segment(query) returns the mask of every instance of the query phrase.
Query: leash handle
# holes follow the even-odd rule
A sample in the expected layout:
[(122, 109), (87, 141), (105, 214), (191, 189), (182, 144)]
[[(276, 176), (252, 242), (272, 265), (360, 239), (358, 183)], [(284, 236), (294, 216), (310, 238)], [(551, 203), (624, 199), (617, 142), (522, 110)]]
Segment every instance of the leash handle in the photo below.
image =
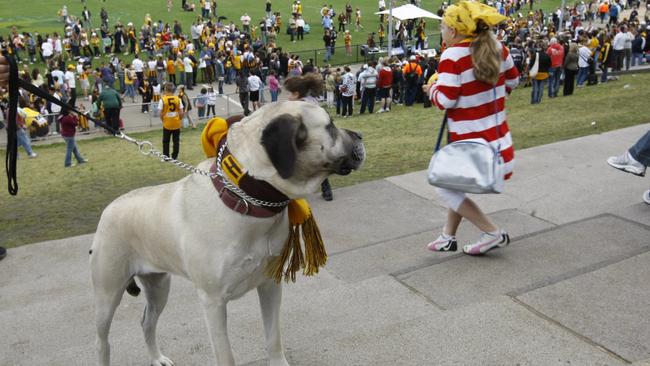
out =
[(446, 127), (448, 122), (448, 118), (447, 111), (445, 111), (440, 130), (438, 135), (437, 142), (435, 148), (434, 153), (440, 150), (443, 136)]
[(17, 170), (17, 111), (19, 95), (18, 76), (18, 68), (15, 59), (4, 49), (2, 53), (9, 63), (9, 107), (7, 111), (7, 146), (5, 162), (8, 185), (8, 190), (9, 194), (14, 196), (18, 193)]

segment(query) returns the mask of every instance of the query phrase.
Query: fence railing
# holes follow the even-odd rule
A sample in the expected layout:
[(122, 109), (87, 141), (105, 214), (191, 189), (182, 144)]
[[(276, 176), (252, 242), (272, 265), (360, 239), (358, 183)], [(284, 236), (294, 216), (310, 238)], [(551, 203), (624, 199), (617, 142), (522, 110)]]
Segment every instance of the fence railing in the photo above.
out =
[[(325, 48), (289, 52), (290, 54), (299, 55), (304, 64), (308, 59), (313, 59), (315, 66), (321, 67), (329, 64), (333, 66), (363, 63), (383, 57), (388, 55), (388, 42), (387, 37), (381, 46), (376, 38), (376, 45), (379, 50), (375, 52), (366, 52), (364, 44), (351, 45), (349, 52), (344, 45), (340, 45), (343, 41), (343, 37), (339, 36), (337, 40), (337, 46), (332, 48), (333, 50), (330, 60), (324, 60), (327, 53)], [(440, 44), (440, 32), (431, 32), (427, 37), (425, 48), (434, 48)], [(415, 47), (415, 38), (405, 43), (411, 47)]]
[[(120, 113), (120, 117), (123, 122), (123, 130), (127, 132), (149, 130), (156, 128), (162, 128), (162, 122), (160, 118), (160, 112), (157, 107), (158, 102), (144, 103), (124, 103)], [(217, 96), (217, 101), (214, 108), (214, 113), (207, 114), (208, 110), (207, 104), (205, 107), (206, 114), (199, 116), (199, 108), (195, 106), (195, 100), (200, 97), (191, 97), (190, 100), (192, 107), (189, 114), (194, 122), (198, 123), (217, 116), (224, 118), (243, 113), (243, 109), (240, 104), (238, 93), (224, 93)], [(32, 142), (51, 141), (57, 142), (61, 140), (56, 123), (59, 117), (59, 113), (39, 114), (48, 122), (46, 130), (36, 128), (38, 125), (37, 121), (32, 122), (31, 133), (27, 133), (31, 138)], [(96, 126), (93, 122), (89, 121), (88, 130), (82, 131), (79, 125), (77, 134), (82, 136), (87, 135), (93, 135), (98, 136), (106, 133), (102, 127)], [(260, 103), (268, 103), (272, 100), (269, 89), (262, 89), (260, 95)], [(6, 138), (0, 139), (0, 147), (6, 147)], [(147, 106), (147, 113), (143, 113), (143, 105)], [(252, 105), (249, 101), (249, 109), (253, 111)], [(1, 130), (3, 134), (6, 133), (6, 128)]]

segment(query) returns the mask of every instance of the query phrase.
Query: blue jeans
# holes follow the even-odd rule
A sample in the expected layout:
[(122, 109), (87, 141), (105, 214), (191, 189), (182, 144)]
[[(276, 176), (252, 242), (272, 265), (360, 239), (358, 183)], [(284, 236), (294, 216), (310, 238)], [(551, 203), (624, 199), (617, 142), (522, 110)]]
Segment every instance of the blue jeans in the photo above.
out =
[(272, 102), (276, 102), (278, 98), (278, 93), (277, 89), (276, 91), (271, 90), (270, 92), (271, 96)]
[(326, 53), (324, 58), (324, 62), (328, 62), (331, 58), (332, 52), (331, 53), (331, 48), (330, 46), (326, 46), (325, 49)]
[(632, 66), (640, 65), (643, 59), (643, 53), (639, 53), (635, 52), (633, 53), (632, 54)]
[(67, 167), (71, 166), (71, 156), (73, 153), (78, 163), (84, 163), (85, 160), (80, 153), (76, 145), (75, 138), (73, 137), (63, 137), (66, 143), (66, 152), (65, 157), (64, 166)]
[(650, 166), (650, 130), (644, 136), (635, 143), (629, 150), (630, 155), (636, 160), (646, 166)]
[(545, 85), (547, 81), (547, 79), (541, 80), (533, 79), (532, 81), (532, 85), (531, 104), (537, 104), (541, 102), (544, 91)]
[(18, 128), (16, 132), (18, 145), (23, 147), (28, 155), (32, 155), (33, 151), (31, 147), (30, 140), (25, 129), (23, 128)]
[(601, 82), (603, 83), (607, 82), (608, 76), (608, 68), (605, 62), (603, 65), (601, 77)]
[(577, 81), (577, 85), (580, 86), (584, 84), (587, 79), (589, 71), (589, 67), (580, 67), (578, 71)]
[(549, 68), (549, 79), (548, 95), (550, 99), (557, 96), (559, 90), (562, 72), (561, 66), (556, 68)]

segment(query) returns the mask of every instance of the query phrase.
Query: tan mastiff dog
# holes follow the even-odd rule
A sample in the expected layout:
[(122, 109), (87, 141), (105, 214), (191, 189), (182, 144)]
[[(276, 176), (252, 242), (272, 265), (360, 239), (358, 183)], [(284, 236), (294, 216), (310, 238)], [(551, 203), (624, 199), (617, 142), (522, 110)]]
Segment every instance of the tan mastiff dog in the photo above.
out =
[[(182, 276), (191, 281), (197, 289), (218, 366), (229, 366), (235, 363), (227, 333), (226, 308), (228, 301), (238, 298), (254, 288), (258, 291), (265, 331), (270, 366), (287, 366), (281, 339), (279, 317), (281, 298), (281, 286), (265, 274), (268, 262), (279, 255), (289, 234), (287, 209), (268, 217), (252, 217), (246, 211), (257, 209), (246, 203), (228, 206), (221, 199), (211, 179), (205, 176), (194, 174), (172, 183), (138, 189), (119, 197), (103, 211), (91, 249), (90, 263), (96, 310), (98, 365), (108, 366), (110, 362), (109, 329), (115, 311), (125, 290), (136, 291), (135, 277), (143, 289), (147, 302), (142, 321), (144, 335), (153, 366), (170, 366), (174, 363), (161, 353), (156, 341), (156, 323), (168, 299), (171, 274)], [(306, 102), (290, 101), (268, 104), (230, 128), (227, 138), (228, 149), (250, 176), (267, 183), (289, 198), (299, 198), (318, 190), (322, 181), (333, 173), (345, 175), (361, 166), (365, 153), (359, 133), (337, 128), (325, 109)], [(211, 159), (200, 163), (199, 168), (208, 171), (215, 160)]]

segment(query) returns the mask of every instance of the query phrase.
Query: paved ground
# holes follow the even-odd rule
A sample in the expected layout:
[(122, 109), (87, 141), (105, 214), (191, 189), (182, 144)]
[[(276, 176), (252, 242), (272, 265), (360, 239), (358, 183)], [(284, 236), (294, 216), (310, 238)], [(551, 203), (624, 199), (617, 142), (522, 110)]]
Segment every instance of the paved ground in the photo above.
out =
[[(649, 181), (607, 167), (605, 157), (624, 151), (650, 128), (649, 124), (518, 151), (515, 175), (504, 194), (474, 197), (498, 224), (508, 229), (514, 240), (510, 247), (481, 258), (427, 252), (423, 246), (439, 232), (446, 214), (421, 171), (335, 190), (335, 201), (327, 203), (316, 196), (311, 199), (331, 257), (324, 271), (316, 277), (285, 286), (282, 329), (288, 356), (293, 365), (624, 365), (650, 365), (650, 331), (650, 207), (641, 202), (641, 193), (650, 187)], [(0, 366), (89, 365), (94, 363), (93, 307), (87, 261), (92, 234), (12, 249), (0, 267)], [(160, 321), (159, 333), (162, 350), (180, 365), (207, 365), (213, 360), (197, 296), (188, 282), (175, 277), (168, 306)], [(265, 365), (263, 333), (256, 296), (252, 293), (229, 305), (229, 327), (237, 361), (241, 365)], [(149, 365), (139, 324), (144, 299), (125, 296), (113, 322), (111, 337), (114, 365)], [(462, 225), (459, 240), (467, 243), (479, 234), (468, 224)]]

